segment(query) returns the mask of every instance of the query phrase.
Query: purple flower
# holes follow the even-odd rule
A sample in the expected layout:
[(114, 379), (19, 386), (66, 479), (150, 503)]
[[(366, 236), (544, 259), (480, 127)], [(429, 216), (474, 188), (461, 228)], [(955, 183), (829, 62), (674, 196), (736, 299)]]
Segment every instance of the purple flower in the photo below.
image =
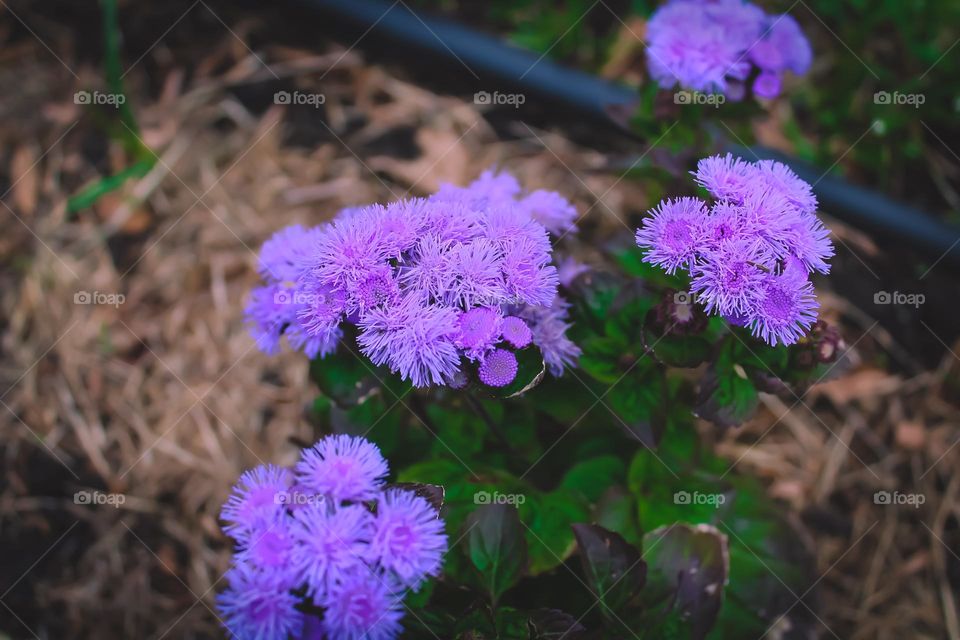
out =
[(492, 387), (502, 387), (511, 383), (516, 377), (518, 369), (518, 362), (514, 352), (497, 348), (484, 357), (478, 370), (478, 376), (483, 383)]
[[(534, 306), (549, 306), (554, 301), (560, 277), (552, 261), (552, 248), (547, 226), (556, 234), (574, 231), (575, 208), (559, 194), (541, 190), (524, 195), (518, 182), (508, 174), (489, 171), (467, 187), (445, 186), (428, 199), (414, 198), (388, 204), (345, 209), (330, 223), (310, 230), (297, 226), (281, 231), (265, 245), (262, 256), (266, 286), (255, 289), (245, 313), (260, 349), (275, 354), (284, 336), (289, 344), (314, 358), (334, 352), (344, 335), (344, 324), (358, 328), (358, 347), (376, 365), (383, 365), (418, 387), (458, 382), (462, 357), (477, 360), (499, 340), (499, 327), (480, 320), (492, 311), (499, 317), (504, 306), (523, 303)], [(490, 311), (472, 312), (482, 306)]]
[(447, 265), (448, 261), (447, 254), (450, 244), (440, 240), (439, 236), (431, 234), (420, 239), (413, 250), (409, 263), (401, 267), (400, 282), (409, 290), (423, 299), (424, 303), (439, 299), (442, 295), (449, 277)]
[(549, 307), (524, 305), (516, 308), (511, 312), (527, 321), (533, 335), (533, 342), (541, 351), (548, 370), (554, 376), (560, 377), (566, 367), (575, 367), (582, 350), (566, 336), (566, 331), (570, 326), (568, 319), (569, 303), (558, 295)]
[(637, 245), (650, 248), (644, 257), (644, 261), (660, 266), (672, 274), (679, 268), (687, 266), (694, 257), (698, 246), (697, 230), (706, 216), (705, 203), (697, 198), (681, 198), (673, 200), (666, 200), (651, 212), (652, 215), (644, 220), (643, 225), (636, 233)]
[(791, 277), (787, 275), (775, 275), (769, 274), (761, 286), (753, 311), (750, 328), (753, 335), (761, 338), (773, 347), (779, 343), (792, 344), (801, 338), (816, 320), (818, 307), (812, 283), (804, 278)]
[(391, 246), (383, 239), (383, 232), (371, 219), (364, 210), (346, 218), (337, 218), (326, 230), (307, 263), (310, 268), (310, 273), (323, 284), (350, 292), (353, 288), (361, 283), (377, 268), (386, 265), (390, 254)]
[(529, 345), (532, 341), (533, 337), (531, 329), (523, 319), (513, 316), (503, 318), (501, 329), (501, 333), (504, 340), (516, 348), (523, 348)]
[(445, 301), (451, 305), (462, 305), (465, 309), (477, 305), (491, 304), (506, 297), (501, 269), (502, 255), (494, 243), (484, 238), (479, 238), (468, 243), (456, 246), (448, 253), (448, 264), (449, 275), (446, 287)]
[(753, 298), (765, 276), (764, 272), (760, 267), (764, 262), (760, 241), (756, 239), (742, 238), (722, 242), (719, 247), (707, 251), (702, 261), (698, 263), (692, 272), (691, 286), (708, 313), (714, 313), (724, 315), (734, 315), (746, 313), (750, 310)]
[(374, 498), (389, 470), (386, 462), (377, 447), (363, 438), (341, 434), (327, 437), (311, 448), (303, 451), (295, 469), (300, 489), (328, 496), (334, 501), (366, 501)]
[(247, 540), (240, 544), (236, 557), (237, 564), (247, 565), (276, 578), (277, 584), (291, 589), (299, 586), (297, 573), (291, 570), (292, 555), (295, 547), (295, 542), (288, 529), (286, 512), (279, 512), (272, 520), (259, 529), (251, 533)]
[(724, 317), (732, 324), (750, 327), (752, 332), (772, 345), (794, 343), (815, 322), (817, 305), (809, 275), (812, 271), (829, 272), (828, 261), (834, 250), (827, 230), (815, 214), (817, 202), (810, 186), (782, 163), (767, 160), (752, 164), (729, 155), (702, 159), (695, 174), (699, 183), (718, 199), (707, 212), (699, 201), (686, 198), (686, 206), (677, 206), (678, 201), (665, 201), (637, 233), (638, 244), (647, 250), (644, 260), (659, 265), (671, 273), (681, 266), (689, 270), (692, 288), (707, 311)]
[(497, 342), (500, 336), (501, 315), (498, 309), (487, 307), (476, 307), (465, 312), (459, 317), (456, 338), (456, 344), (459, 348), (464, 349), (467, 356), (473, 360), (478, 359)]
[(370, 537), (373, 531), (373, 517), (364, 505), (357, 504), (334, 507), (321, 503), (314, 503), (293, 512), (290, 533), (295, 542), (291, 565), (308, 589), (309, 594), (319, 603), (325, 600), (330, 588), (352, 571), (365, 568), (364, 559)]
[(226, 576), (229, 584), (228, 589), (217, 597), (217, 606), (223, 618), (224, 625), (230, 637), (239, 640), (287, 640), (291, 637), (299, 637), (303, 628), (303, 615), (294, 608), (300, 600), (288, 591), (278, 579), (244, 566), (231, 568)]
[(416, 590), (427, 575), (438, 575), (447, 547), (447, 538), (444, 532), (444, 524), (435, 508), (424, 499), (410, 491), (394, 489), (387, 489), (378, 501), (374, 532), (369, 545), (370, 560), (393, 572), (402, 585)]
[(482, 173), (480, 177), (466, 187), (459, 187), (444, 183), (433, 198), (440, 201), (457, 201), (466, 203), (476, 209), (482, 209), (506, 203), (512, 203), (521, 191), (521, 186), (513, 176), (506, 172), (498, 172), (493, 169), (488, 169)]
[(536, 190), (520, 200), (519, 207), (527, 212), (530, 217), (541, 224), (552, 234), (559, 236), (576, 231), (577, 212), (575, 207), (565, 198), (555, 191)]
[(230, 536), (239, 541), (247, 540), (251, 532), (270, 524), (282, 510), (282, 505), (287, 498), (289, 489), (293, 483), (293, 475), (289, 470), (271, 465), (261, 465), (242, 474), (221, 511), (220, 518), (229, 524), (223, 528)]
[(388, 308), (372, 310), (360, 320), (361, 333), (358, 339), (361, 350), (377, 366), (386, 364), (404, 380), (409, 379), (414, 386), (421, 387), (433, 384), (442, 384), (459, 370), (460, 356), (453, 341), (456, 333), (458, 312), (454, 308), (423, 304), (415, 297), (410, 296)]
[(786, 199), (803, 214), (812, 214), (816, 212), (818, 203), (810, 185), (799, 177), (787, 166), (782, 163), (771, 160), (759, 160), (756, 165), (759, 173), (770, 188), (783, 194)]
[(505, 289), (512, 301), (544, 306), (549, 305), (556, 295), (559, 282), (556, 266), (549, 264), (549, 254), (543, 252), (536, 242), (523, 236), (506, 243), (501, 267), (505, 282)]
[(392, 640), (398, 636), (402, 629), (400, 622), (403, 616), (402, 599), (386, 580), (369, 570), (360, 569), (345, 576), (339, 583), (332, 587), (325, 601), (326, 610), (324, 614), (323, 623), (327, 638), (341, 640)]
[(259, 270), (262, 276), (269, 281), (274, 282), (296, 281), (300, 276), (305, 266), (304, 262), (309, 258), (317, 242), (324, 232), (324, 227), (318, 227), (307, 229), (300, 225), (292, 225), (279, 231), (264, 243), (259, 256)]
[(768, 44), (779, 54), (775, 57), (776, 67), (765, 61), (762, 56), (754, 56), (754, 61), (759, 67), (779, 71), (787, 69), (798, 75), (804, 75), (809, 69), (812, 62), (812, 52), (810, 44), (795, 19), (785, 14), (771, 18), (772, 22), (763, 44)]
[(752, 192), (758, 169), (753, 165), (729, 153), (725, 156), (713, 156), (699, 160), (695, 174), (697, 182), (705, 188), (713, 197), (723, 200), (727, 200), (740, 205), (746, 196)]
[[(448, 542), (440, 515), (426, 500), (410, 492), (381, 485), (388, 468), (377, 447), (365, 439), (342, 435), (326, 437), (305, 453), (297, 467), (298, 483), (291, 488), (292, 473), (269, 465), (244, 473), (223, 510), (228, 531), (238, 539), (233, 568), (228, 572), (229, 588), (217, 598), (217, 605), (232, 638), (272, 640), (342, 638), (393, 640), (401, 631), (402, 599), (409, 590), (418, 590), (426, 579), (439, 574)], [(235, 523), (243, 523), (243, 535), (236, 536)], [(305, 612), (322, 609), (322, 619)]]
[(787, 16), (768, 16), (757, 6), (741, 0), (673, 0), (660, 7), (648, 21), (648, 67), (652, 78), (663, 87), (680, 86), (697, 91), (721, 92), (733, 99), (741, 99), (743, 83), (751, 74), (753, 67), (763, 71), (753, 85), (754, 91), (760, 97), (772, 98), (779, 94), (782, 74), (788, 69), (799, 75), (808, 70), (812, 56), (810, 46), (795, 20)]

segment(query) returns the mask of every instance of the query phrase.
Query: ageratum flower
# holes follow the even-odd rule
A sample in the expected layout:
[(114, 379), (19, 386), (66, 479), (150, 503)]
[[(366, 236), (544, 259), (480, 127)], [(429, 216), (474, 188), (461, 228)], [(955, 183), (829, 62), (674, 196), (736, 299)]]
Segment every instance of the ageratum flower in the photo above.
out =
[(288, 496), (294, 477), (290, 470), (270, 465), (263, 465), (243, 473), (227, 501), (222, 507), (220, 518), (229, 524), (223, 528), (230, 536), (239, 541), (247, 540), (251, 532), (259, 529), (266, 523), (271, 523), (281, 510)]
[(438, 575), (447, 543), (443, 520), (438, 519), (436, 509), (423, 498), (409, 491), (386, 489), (378, 500), (374, 531), (369, 546), (370, 559), (393, 572), (403, 585), (417, 589), (426, 576)]
[(516, 377), (518, 370), (518, 362), (514, 353), (504, 349), (496, 349), (484, 357), (479, 368), (479, 378), (486, 384), (492, 387), (502, 387), (510, 384)]
[(744, 94), (747, 81), (752, 78), (752, 90), (759, 98), (773, 99), (781, 92), (783, 74), (788, 70), (799, 76), (808, 72), (812, 59), (812, 53), (809, 43), (795, 20), (787, 15), (769, 15), (755, 5), (741, 0), (670, 0), (653, 13), (648, 23), (648, 68), (653, 79), (664, 87), (679, 86), (700, 92), (721, 93), (732, 99), (738, 99)]
[(403, 629), (399, 621), (403, 618), (402, 599), (385, 578), (369, 570), (348, 575), (332, 589), (327, 599), (322, 625), (327, 638), (342, 640), (391, 640), (397, 637)]
[(294, 474), (289, 470), (267, 465), (243, 474), (222, 512), (226, 531), (238, 541), (233, 566), (227, 574), (229, 587), (216, 601), (229, 635), (240, 640), (282, 640), (319, 637), (391, 640), (401, 633), (402, 603), (407, 591), (420, 589), (428, 577), (439, 575), (447, 545), (444, 523), (430, 503), (412, 492), (382, 485), (388, 466), (376, 446), (362, 438), (341, 435), (326, 437), (305, 453), (297, 467), (297, 483), (292, 486)]
[(729, 154), (700, 160), (694, 177), (717, 200), (711, 205), (692, 198), (665, 201), (652, 211), (637, 233), (637, 244), (646, 251), (643, 259), (672, 273), (681, 267), (690, 273), (692, 291), (708, 313), (720, 315), (734, 325), (748, 327), (754, 335), (773, 345), (796, 343), (816, 320), (817, 303), (810, 277), (813, 272), (828, 273), (830, 259), (834, 252), (828, 231), (816, 215), (817, 202), (810, 186), (782, 163), (772, 161), (746, 162)]
[[(575, 363), (579, 350), (566, 340), (566, 307), (551, 309), (562, 302), (557, 293), (562, 279), (554, 263), (550, 233), (559, 236), (575, 230), (576, 208), (559, 194), (543, 190), (524, 193), (515, 177), (489, 170), (468, 187), (442, 186), (434, 196), (343, 210), (331, 223), (310, 229), (297, 225), (279, 232), (265, 244), (260, 260), (265, 285), (254, 290), (246, 314), (260, 349), (275, 354), (283, 339), (313, 358), (331, 354), (343, 338), (345, 325), (355, 326), (359, 350), (376, 365), (386, 367), (415, 386), (461, 385), (472, 379), (484, 382), (478, 371), (484, 356), (495, 348), (510, 352), (532, 343), (540, 350), (554, 376)], [(499, 320), (512, 308), (532, 335), (525, 338), (523, 326), (513, 325), (516, 333), (502, 334)], [(574, 264), (565, 269), (566, 282), (582, 269)]]
[(300, 601), (272, 575), (263, 573), (244, 565), (240, 565), (231, 569), (226, 575), (229, 588), (217, 597), (217, 606), (222, 616), (222, 621), (230, 637), (239, 640), (287, 640), (291, 637), (300, 637), (304, 624), (303, 615), (295, 607)]
[(295, 468), (299, 490), (330, 496), (334, 500), (364, 501), (373, 499), (377, 494), (384, 478), (388, 473), (388, 465), (377, 447), (364, 439), (341, 434), (329, 436), (303, 452)]

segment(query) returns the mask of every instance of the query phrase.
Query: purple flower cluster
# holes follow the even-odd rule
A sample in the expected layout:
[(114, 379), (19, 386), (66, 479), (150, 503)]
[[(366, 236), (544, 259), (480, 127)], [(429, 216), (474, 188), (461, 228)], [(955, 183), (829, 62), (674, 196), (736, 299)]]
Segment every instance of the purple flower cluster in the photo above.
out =
[[(221, 511), (225, 531), (238, 543), (233, 566), (228, 573), (229, 588), (216, 599), (230, 636), (243, 640), (286, 640), (290, 637), (322, 637), (349, 640), (391, 640), (401, 632), (402, 602), (406, 590), (418, 590), (428, 576), (438, 575), (447, 545), (443, 522), (431, 503), (409, 491), (382, 486), (389, 469), (376, 446), (362, 438), (336, 434), (326, 438), (304, 452), (294, 470), (266, 465), (244, 472)], [(308, 612), (323, 609), (321, 620)]]
[(818, 306), (809, 274), (829, 272), (828, 260), (835, 253), (828, 232), (816, 215), (817, 201), (810, 186), (786, 166), (776, 161), (746, 162), (729, 154), (701, 159), (694, 175), (698, 181), (717, 201), (711, 205), (697, 198), (681, 198), (660, 202), (636, 233), (637, 245), (647, 250), (643, 260), (659, 266), (671, 274), (682, 268), (689, 271), (693, 293), (709, 313), (718, 314), (735, 324), (750, 327), (752, 333), (772, 345), (796, 343), (816, 320)]
[(357, 327), (359, 349), (376, 365), (385, 365), (415, 386), (460, 385), (467, 379), (465, 368), (475, 371), (482, 382), (491, 386), (506, 386), (514, 380), (518, 366), (516, 351), (534, 343), (556, 376), (575, 362), (580, 350), (565, 337), (567, 305), (558, 297), (559, 272), (552, 262), (551, 233), (558, 237), (575, 230), (576, 209), (557, 193), (541, 190), (525, 193), (510, 174), (488, 171), (467, 187), (444, 186), (432, 196), (344, 210), (330, 223), (309, 229), (296, 225), (280, 231), (262, 246), (259, 269), (267, 284), (254, 290), (246, 314), (259, 347), (270, 354), (277, 351), (282, 337), (312, 358), (331, 353), (343, 337), (344, 322)]
[(648, 24), (648, 65), (652, 78), (665, 88), (676, 84), (697, 91), (722, 93), (734, 100), (742, 98), (750, 81), (754, 95), (764, 98), (773, 98), (780, 94), (783, 73), (789, 70), (798, 75), (806, 74), (812, 61), (812, 49), (797, 22), (788, 15), (768, 15), (756, 5), (740, 0), (671, 0), (652, 15)]

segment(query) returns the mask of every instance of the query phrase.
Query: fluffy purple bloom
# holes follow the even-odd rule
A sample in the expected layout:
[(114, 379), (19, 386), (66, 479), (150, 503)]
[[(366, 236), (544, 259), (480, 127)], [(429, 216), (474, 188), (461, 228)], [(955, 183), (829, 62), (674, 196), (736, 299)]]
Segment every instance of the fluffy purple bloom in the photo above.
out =
[(782, 74), (788, 69), (801, 76), (808, 70), (812, 56), (810, 46), (795, 20), (787, 16), (768, 16), (757, 6), (741, 0), (671, 0), (655, 11), (648, 23), (648, 68), (652, 78), (665, 88), (676, 85), (697, 91), (725, 93), (730, 99), (740, 99), (744, 82), (755, 67), (762, 72), (752, 86), (759, 97), (772, 98), (779, 94)]
[(336, 219), (321, 238), (307, 263), (309, 268), (310, 275), (323, 284), (346, 292), (352, 298), (356, 292), (356, 288), (370, 276), (371, 272), (387, 264), (391, 248), (384, 239), (382, 230), (362, 211), (349, 217)]
[[(828, 273), (828, 261), (834, 252), (828, 231), (816, 215), (817, 202), (810, 186), (785, 165), (775, 161), (745, 162), (729, 154), (701, 160), (694, 176), (718, 200), (707, 209), (704, 203), (690, 199), (686, 207), (678, 207), (675, 201), (665, 201), (637, 234), (638, 244), (647, 251), (644, 260), (660, 266), (671, 273), (681, 266), (689, 269), (692, 290), (708, 312), (722, 316), (735, 325), (750, 327), (753, 334), (772, 344), (791, 344), (803, 336), (816, 319), (817, 304), (809, 276), (814, 271)], [(697, 213), (690, 213), (697, 202)]]
[(501, 332), (503, 339), (515, 348), (523, 348), (529, 345), (532, 341), (533, 337), (531, 329), (523, 319), (513, 316), (508, 316), (503, 319), (501, 327)]
[(498, 309), (487, 307), (476, 307), (465, 312), (459, 317), (456, 338), (456, 345), (465, 351), (466, 355), (473, 360), (478, 359), (496, 343), (500, 337), (501, 315)]
[(505, 287), (511, 301), (543, 306), (549, 305), (556, 295), (559, 281), (556, 267), (549, 263), (549, 254), (545, 254), (536, 242), (526, 237), (520, 237), (506, 244), (502, 264)]
[[(424, 499), (411, 492), (382, 486), (388, 467), (376, 446), (364, 439), (341, 435), (324, 438), (308, 451), (297, 466), (298, 483), (291, 488), (293, 473), (270, 465), (244, 473), (223, 510), (228, 532), (238, 540), (233, 567), (227, 574), (229, 587), (216, 601), (231, 638), (267, 640), (354, 638), (392, 640), (401, 632), (402, 602), (407, 592), (419, 589), (428, 577), (439, 575), (448, 543), (439, 513)], [(236, 522), (244, 523), (243, 535), (236, 535)]]
[(291, 570), (295, 541), (288, 528), (286, 512), (279, 512), (271, 521), (249, 535), (246, 541), (240, 544), (236, 557), (238, 564), (255, 568), (259, 571), (274, 577), (278, 585), (290, 589), (298, 587), (298, 576), (295, 571)]
[(416, 590), (425, 577), (438, 574), (447, 545), (447, 538), (444, 532), (444, 524), (435, 508), (423, 498), (410, 491), (394, 489), (386, 489), (378, 502), (373, 534), (369, 546), (370, 560), (393, 572), (402, 584)]
[(467, 243), (459, 245), (449, 251), (447, 265), (449, 271), (445, 296), (447, 304), (469, 308), (476, 305), (488, 305), (506, 297), (501, 269), (502, 255), (496, 244), (485, 238), (479, 238)]
[(369, 570), (359, 570), (346, 576), (338, 584), (333, 587), (325, 601), (326, 608), (323, 619), (323, 626), (327, 638), (341, 640), (392, 640), (398, 636), (402, 630), (400, 622), (403, 616), (402, 599), (387, 581)]
[(519, 207), (527, 212), (530, 217), (541, 224), (552, 234), (559, 236), (576, 231), (577, 212), (575, 207), (565, 198), (555, 191), (536, 190), (520, 200)]
[(308, 592), (315, 601), (324, 601), (330, 587), (352, 571), (365, 568), (364, 560), (368, 543), (373, 531), (373, 517), (364, 505), (356, 504), (334, 507), (321, 503), (316, 503), (294, 511), (290, 525), (290, 534), (295, 542), (291, 565), (308, 588)]
[(217, 597), (217, 605), (230, 638), (241, 640), (287, 640), (291, 637), (299, 637), (303, 628), (303, 615), (294, 608), (300, 600), (293, 595), (276, 579), (245, 566), (232, 568), (226, 575), (229, 585), (228, 589)]
[(433, 384), (442, 384), (459, 370), (460, 356), (454, 343), (457, 327), (458, 312), (455, 308), (422, 304), (416, 297), (409, 297), (387, 308), (372, 311), (362, 318), (359, 324), (362, 331), (358, 339), (361, 350), (376, 365), (387, 365), (405, 380), (409, 379), (414, 386), (421, 387)]
[(687, 266), (694, 257), (698, 246), (698, 237), (697, 230), (706, 216), (705, 203), (697, 198), (680, 198), (673, 200), (666, 200), (651, 212), (651, 216), (645, 219), (642, 226), (636, 233), (637, 245), (650, 248), (644, 258), (646, 262), (660, 266), (672, 274), (679, 268)]
[(497, 348), (484, 357), (478, 370), (478, 376), (483, 383), (492, 387), (503, 387), (513, 382), (516, 377), (518, 369), (518, 362), (514, 352)]
[(443, 242), (437, 235), (430, 234), (420, 239), (413, 250), (410, 261), (401, 268), (400, 281), (409, 290), (422, 299), (426, 303), (438, 299), (443, 295), (449, 276), (447, 265), (448, 261), (447, 253), (451, 244)]
[(770, 25), (765, 31), (763, 40), (755, 45), (750, 51), (752, 61), (762, 69), (778, 72), (789, 70), (798, 75), (803, 75), (808, 71), (812, 61), (812, 51), (809, 43), (795, 19), (788, 15), (783, 15), (770, 17)]
[(220, 518), (229, 524), (223, 528), (230, 536), (239, 541), (246, 541), (251, 532), (262, 528), (272, 522), (281, 510), (293, 481), (293, 475), (289, 470), (271, 465), (261, 465), (242, 474), (221, 511)]
[(559, 194), (543, 190), (525, 193), (510, 174), (488, 171), (467, 187), (444, 186), (431, 198), (409, 198), (389, 204), (344, 209), (332, 222), (310, 230), (296, 225), (278, 233), (265, 244), (260, 258), (266, 286), (255, 289), (245, 312), (258, 346), (265, 352), (276, 353), (283, 338), (312, 358), (333, 352), (343, 338), (345, 325), (355, 325), (359, 349), (376, 365), (382, 365), (417, 386), (462, 383), (461, 359), (478, 360), (499, 341), (499, 327), (476, 322), (487, 313), (500, 317), (508, 305), (550, 306), (556, 295), (559, 281), (548, 229), (557, 234), (575, 231), (576, 209)]
[(279, 231), (264, 243), (259, 256), (258, 269), (265, 279), (274, 282), (290, 282), (298, 280), (305, 266), (305, 262), (310, 256), (316, 244), (324, 233), (324, 227), (306, 228), (300, 225), (292, 225)]
[(374, 499), (389, 470), (386, 462), (377, 447), (363, 438), (341, 434), (327, 437), (311, 448), (303, 451), (295, 469), (300, 489), (327, 496), (336, 501), (361, 501)]
[(808, 279), (769, 274), (760, 287), (750, 328), (753, 335), (761, 338), (774, 347), (779, 343), (792, 344), (801, 338), (816, 320), (818, 307), (812, 283)]
[(746, 196), (753, 190), (752, 185), (756, 182), (757, 169), (754, 165), (729, 153), (724, 156), (713, 156), (702, 159), (698, 162), (697, 170), (694, 174), (698, 183), (706, 189), (715, 198), (741, 204)]
[(761, 253), (760, 241), (756, 239), (742, 238), (722, 242), (714, 249), (709, 249), (705, 259), (696, 265), (691, 282), (692, 289), (697, 295), (699, 302), (703, 303), (707, 312), (723, 315), (734, 315), (748, 313), (752, 307), (753, 300), (765, 275), (761, 267), (763, 260)]

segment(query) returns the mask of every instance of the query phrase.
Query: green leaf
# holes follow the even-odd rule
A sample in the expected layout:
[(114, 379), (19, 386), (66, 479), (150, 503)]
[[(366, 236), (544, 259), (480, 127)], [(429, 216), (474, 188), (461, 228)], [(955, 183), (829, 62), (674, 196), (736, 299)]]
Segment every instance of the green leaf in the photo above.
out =
[(571, 555), (575, 549), (575, 541), (569, 526), (571, 522), (583, 521), (590, 515), (585, 501), (576, 494), (568, 491), (559, 490), (554, 492), (537, 495), (536, 493), (528, 494), (528, 500), (521, 507), (521, 511), (529, 525), (525, 530), (529, 557), (529, 574), (537, 575), (556, 568)]
[(613, 455), (605, 455), (578, 463), (569, 469), (559, 484), (559, 489), (574, 490), (579, 491), (591, 502), (596, 502), (608, 487), (623, 481), (625, 477), (626, 466), (621, 459)]
[(643, 541), (644, 557), (648, 565), (648, 581), (642, 597), (646, 611), (658, 609), (657, 615), (664, 615), (675, 611), (689, 628), (691, 638), (701, 640), (713, 628), (720, 608), (729, 571), (730, 560), (726, 536), (714, 527), (707, 525), (688, 526), (684, 523), (659, 528), (646, 534)]
[(628, 543), (637, 544), (641, 541), (641, 531), (638, 524), (636, 514), (636, 502), (633, 496), (621, 486), (612, 486), (601, 497), (595, 509), (594, 520), (597, 525), (621, 535)]
[(527, 560), (526, 544), (517, 510), (512, 506), (501, 504), (488, 504), (477, 508), (467, 519), (467, 544), (469, 558), (479, 573), (491, 602), (495, 609), (502, 594), (519, 580)]
[(606, 617), (619, 612), (633, 597), (639, 593), (645, 584), (646, 564), (641, 558), (639, 550), (625, 541), (622, 536), (596, 525), (584, 524), (572, 524), (572, 528), (579, 548), (581, 563), (587, 584), (601, 605), (601, 613)]
[(669, 335), (657, 338), (648, 331), (647, 343), (652, 345), (654, 354), (657, 359), (667, 365), (680, 368), (693, 368), (708, 360), (711, 354), (711, 345), (705, 338), (698, 336), (679, 336)]

